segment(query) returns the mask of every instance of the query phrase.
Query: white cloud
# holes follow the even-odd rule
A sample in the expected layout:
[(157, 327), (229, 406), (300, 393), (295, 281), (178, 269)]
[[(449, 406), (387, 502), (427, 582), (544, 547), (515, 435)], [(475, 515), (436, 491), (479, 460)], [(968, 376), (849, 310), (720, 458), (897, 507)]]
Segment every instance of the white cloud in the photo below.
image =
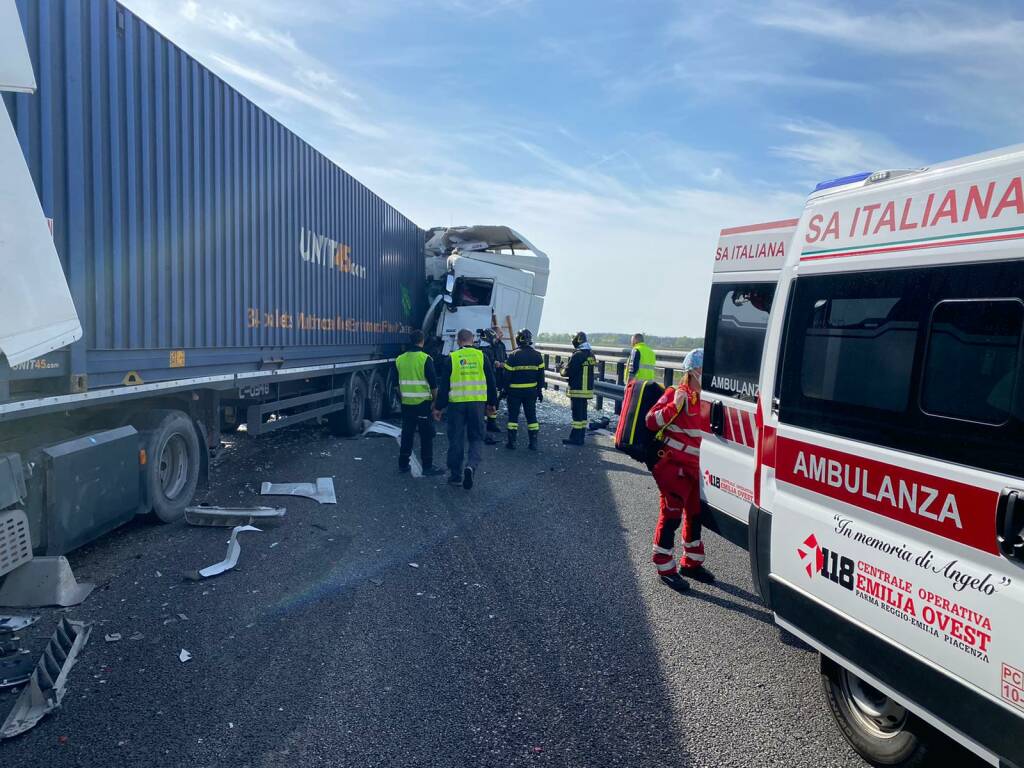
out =
[(336, 126), (343, 128), (353, 133), (367, 137), (380, 137), (386, 135), (386, 129), (354, 114), (333, 100), (313, 94), (277, 79), (263, 71), (242, 64), (224, 56), (213, 55), (214, 68), (220, 70), (229, 81), (241, 79), (258, 87), (267, 92), (304, 105), (331, 118)]
[(883, 136), (865, 131), (842, 128), (820, 121), (804, 120), (785, 123), (781, 128), (793, 137), (793, 142), (784, 145), (773, 147), (771, 151), (777, 156), (793, 160), (822, 177), (837, 177), (860, 171), (873, 171), (879, 169), (917, 167), (922, 164), (918, 159), (905, 152)]

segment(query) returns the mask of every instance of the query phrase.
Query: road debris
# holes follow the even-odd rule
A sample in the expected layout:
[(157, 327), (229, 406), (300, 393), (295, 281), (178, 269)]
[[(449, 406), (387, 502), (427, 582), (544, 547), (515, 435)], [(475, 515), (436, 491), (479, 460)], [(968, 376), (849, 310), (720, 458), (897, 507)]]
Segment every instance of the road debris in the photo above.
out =
[(409, 566), (415, 569), (417, 569), (420, 567), (418, 563), (412, 562), (408, 563)]
[(286, 509), (282, 507), (254, 506), (244, 507), (233, 507), (203, 505), (185, 507), (185, 518), (187, 523), (194, 526), (236, 527), (242, 525), (250, 525), (256, 522), (263, 524), (269, 521), (276, 521), (285, 517)]
[(105, 634), (104, 638), (106, 642), (117, 642), (123, 639), (121, 633), (108, 633), (110, 634)]
[(68, 675), (89, 637), (92, 628), (90, 624), (62, 618), (46, 647), (27, 685), (22, 691), (0, 729), (0, 739), (13, 737), (34, 727), (46, 714), (59, 707), (65, 695)]
[(321, 504), (336, 504), (336, 496), (332, 478), (317, 478), (316, 483), (277, 483), (263, 482), (261, 486), (261, 495), (274, 496), (300, 496), (312, 499)]
[(244, 532), (260, 532), (262, 529), (249, 525), (235, 527), (232, 531), (230, 538), (227, 543), (227, 551), (224, 559), (217, 563), (202, 569), (197, 572), (198, 578), (207, 578), (218, 575), (234, 568), (238, 561), (241, 549), (237, 539), (238, 534)]
[(189, 621), (188, 616), (182, 613), (178, 613), (177, 616), (181, 621)]
[(139, 641), (144, 638), (144, 634), (137, 631), (130, 635), (128, 639), (131, 641)]
[(192, 654), (188, 651), (182, 648), (179, 654), (179, 660), (181, 663), (185, 663), (192, 659)]
[(32, 625), (38, 621), (40, 617), (39, 615), (30, 616), (10, 615), (0, 615), (0, 635), (18, 632)]
[(0, 605), (12, 607), (60, 606), (67, 607), (77, 605), (84, 601), (95, 588), (94, 584), (78, 583), (66, 558), (62, 556), (54, 557), (36, 557), (17, 568), (7, 575), (0, 590)]
[[(363, 437), (376, 434), (395, 438), (400, 444), (401, 438), (401, 428), (388, 422), (378, 421), (373, 423), (363, 431)], [(410, 455), (410, 474), (416, 478), (422, 477), (422, 466), (415, 455)]]

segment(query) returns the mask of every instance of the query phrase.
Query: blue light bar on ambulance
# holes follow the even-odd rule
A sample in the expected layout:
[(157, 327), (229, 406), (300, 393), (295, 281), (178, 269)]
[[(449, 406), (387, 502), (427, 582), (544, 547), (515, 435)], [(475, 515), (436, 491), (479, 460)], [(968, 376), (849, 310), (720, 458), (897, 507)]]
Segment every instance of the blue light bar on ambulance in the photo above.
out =
[(834, 179), (821, 182), (817, 184), (813, 191), (815, 192), (852, 183), (862, 181), (872, 175), (871, 172), (863, 172)]

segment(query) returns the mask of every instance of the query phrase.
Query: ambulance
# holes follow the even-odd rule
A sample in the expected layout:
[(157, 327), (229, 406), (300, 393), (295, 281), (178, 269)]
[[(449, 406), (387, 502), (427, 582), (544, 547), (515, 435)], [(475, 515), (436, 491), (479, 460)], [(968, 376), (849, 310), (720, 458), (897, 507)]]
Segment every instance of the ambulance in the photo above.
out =
[(704, 377), (702, 383), (702, 411), (704, 419), (701, 453), (702, 484), (706, 526), (743, 547), (748, 546), (748, 522), (753, 501), (756, 438), (755, 407), (759, 390), (760, 372), (765, 335), (778, 281), (799, 220), (790, 219), (722, 229), (716, 251), (705, 341)]
[[(786, 253), (769, 311), (753, 414), (755, 467), (747, 521), (753, 580), (779, 625), (820, 651), (824, 695), (845, 738), (874, 765), (948, 765), (950, 738), (995, 766), (1024, 766), (1024, 252), (1024, 145), (925, 168), (881, 171), (823, 184), (809, 198)], [(723, 433), (706, 442), (708, 468), (726, 465), (725, 428), (746, 437), (749, 420), (735, 424), (728, 409), (750, 413), (750, 396), (741, 363), (713, 359), (703, 372), (707, 398), (725, 410)], [(716, 490), (707, 492), (708, 503), (741, 511)], [(736, 295), (737, 287), (724, 281), (715, 290)]]

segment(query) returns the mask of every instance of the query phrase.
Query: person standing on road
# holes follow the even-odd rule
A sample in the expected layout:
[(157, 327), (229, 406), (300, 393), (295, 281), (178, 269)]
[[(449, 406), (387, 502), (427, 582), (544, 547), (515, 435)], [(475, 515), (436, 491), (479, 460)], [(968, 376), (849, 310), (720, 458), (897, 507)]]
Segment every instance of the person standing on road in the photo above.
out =
[[(479, 347), (484, 354), (488, 364), (495, 375), (496, 389), (501, 393), (503, 374), (502, 370), (507, 359), (507, 351), (494, 328), (478, 330), (479, 342)], [(494, 413), (488, 413), (485, 419), (487, 433), (499, 433), (500, 429), (497, 425), (497, 413), (496, 408)], [(498, 441), (487, 434), (484, 441), (486, 445), (495, 445)]]
[[(481, 446), (484, 435), (484, 415), (494, 411), (497, 399), (493, 370), (488, 366), (482, 351), (474, 346), (474, 333), (467, 329), (461, 329), (456, 336), (458, 347), (445, 359), (439, 379), (439, 387), (433, 411), (434, 419), (439, 421), (447, 408), (448, 430), (448, 452), (447, 461), (450, 472), (449, 483), (462, 485), (467, 490), (473, 487), (475, 473), (481, 461)], [(463, 467), (465, 453), (468, 442), (468, 457)]]
[(517, 349), (509, 355), (504, 369), (507, 392), (508, 415), (506, 448), (512, 449), (516, 447), (519, 414), (521, 408), (526, 416), (530, 450), (536, 450), (540, 426), (537, 418), (536, 407), (538, 402), (542, 400), (545, 381), (543, 356), (532, 347), (533, 338), (531, 330), (524, 328), (516, 334)]
[(422, 331), (416, 330), (410, 334), (409, 349), (396, 359), (396, 364), (401, 402), (402, 426), (399, 459), (399, 472), (410, 472), (410, 463), (416, 432), (420, 434), (420, 452), (424, 476), (436, 476), (444, 471), (433, 466), (433, 444), (435, 429), (431, 417), (431, 404), (437, 392), (437, 381), (433, 359), (423, 351), (425, 337)]
[(631, 338), (632, 351), (630, 356), (628, 368), (628, 380), (638, 380), (642, 381), (655, 379), (656, 356), (654, 352), (645, 342), (644, 333), (635, 333)]
[(588, 402), (593, 396), (594, 369), (596, 360), (584, 331), (578, 331), (571, 341), (576, 351), (558, 373), (568, 378), (567, 393), (571, 403), (572, 426), (569, 437), (563, 440), (563, 444), (583, 446), (588, 425), (587, 416)]
[(675, 533), (682, 521), (682, 555), (678, 575), (705, 582), (713, 582), (714, 576), (704, 567), (705, 551), (701, 537), (700, 474), (701, 416), (700, 401), (703, 349), (696, 349), (687, 354), (683, 363), (683, 378), (677, 387), (668, 387), (646, 416), (647, 428), (656, 432), (662, 444), (653, 474), (661, 495), (659, 517), (654, 533), (652, 561), (659, 576), (669, 578), (675, 577), (674, 548)]

